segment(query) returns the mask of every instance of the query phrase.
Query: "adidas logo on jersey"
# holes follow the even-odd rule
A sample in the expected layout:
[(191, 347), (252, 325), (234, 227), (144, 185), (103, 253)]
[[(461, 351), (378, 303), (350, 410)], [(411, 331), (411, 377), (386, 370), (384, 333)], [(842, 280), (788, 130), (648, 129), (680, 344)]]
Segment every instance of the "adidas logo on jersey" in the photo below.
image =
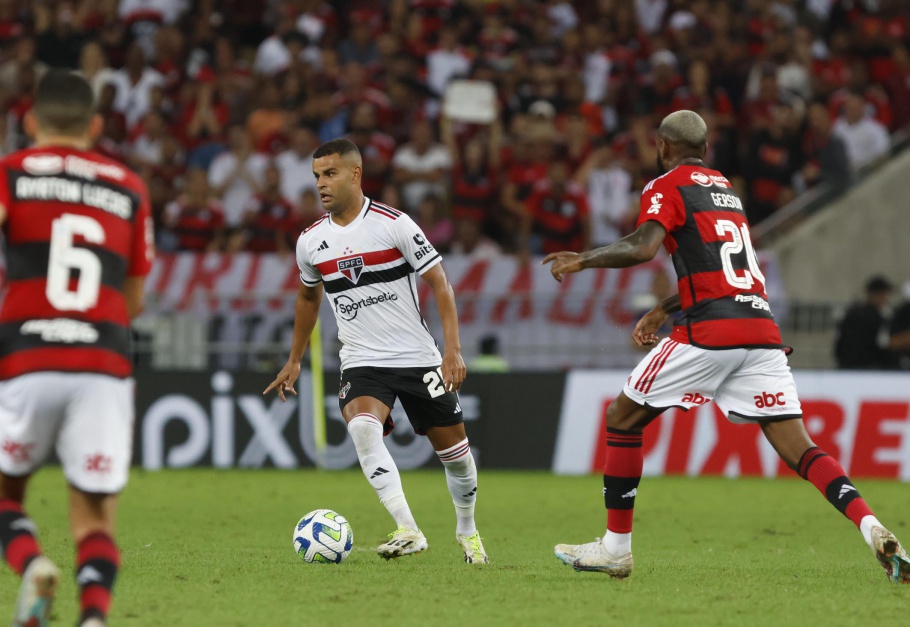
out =
[(320, 245), (317, 249), (319, 251), (323, 250), (327, 250), (329, 247), (326, 241), (324, 240), (323, 240)]
[(842, 498), (851, 491), (856, 491), (856, 488), (854, 486), (847, 484), (841, 486), (839, 493), (838, 500)]
[(453, 413), (457, 413), (462, 412), (462, 407), (461, 409), (460, 403), (456, 403), (455, 409)]

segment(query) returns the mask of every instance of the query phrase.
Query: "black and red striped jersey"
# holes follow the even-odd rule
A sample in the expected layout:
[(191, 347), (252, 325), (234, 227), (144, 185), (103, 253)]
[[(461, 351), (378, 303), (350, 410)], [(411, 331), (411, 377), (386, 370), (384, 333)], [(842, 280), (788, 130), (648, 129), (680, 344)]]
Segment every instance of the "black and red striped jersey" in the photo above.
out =
[(669, 233), (663, 243), (671, 256), (677, 275), (683, 315), (674, 328), (671, 339), (709, 349), (742, 348), (782, 348), (780, 332), (771, 312), (765, 289), (765, 280), (757, 261), (742, 203), (729, 182), (720, 172), (708, 168), (701, 163), (681, 165), (649, 183), (642, 193), (638, 224), (653, 220), (663, 225)]
[(39, 147), (20, 151), (0, 159), (0, 200), (7, 214), (3, 226), (8, 284), (0, 312), (0, 380), (38, 371), (92, 372), (123, 378), (132, 374), (129, 319), (123, 290), (126, 277), (147, 275), (154, 257), (153, 232), (147, 188), (138, 176), (121, 165), (94, 152), (62, 147)]

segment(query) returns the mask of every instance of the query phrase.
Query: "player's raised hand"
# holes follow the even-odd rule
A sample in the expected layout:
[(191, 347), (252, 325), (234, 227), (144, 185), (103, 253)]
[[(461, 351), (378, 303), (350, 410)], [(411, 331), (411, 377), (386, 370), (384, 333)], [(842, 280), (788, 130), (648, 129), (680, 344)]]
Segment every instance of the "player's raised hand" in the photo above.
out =
[(545, 265), (552, 262), (550, 269), (552, 275), (558, 282), (562, 282), (563, 274), (575, 273), (584, 269), (581, 262), (581, 254), (573, 252), (563, 251), (562, 252), (552, 253), (546, 256), (541, 263)]
[(457, 392), (460, 388), (466, 376), (467, 372), (465, 363), (460, 352), (447, 350), (444, 354), (441, 367), (442, 371), (445, 390), (451, 392)]
[(282, 402), (286, 401), (285, 393), (290, 393), (296, 396), (297, 393), (293, 386), (300, 374), (301, 368), (299, 362), (288, 362), (282, 369), (271, 384), (264, 390), (263, 395), (266, 395), (274, 389), (277, 389), (278, 396)]
[(665, 322), (669, 316), (664, 310), (659, 307), (655, 307), (644, 315), (637, 323), (633, 331), (632, 336), (635, 343), (640, 346), (650, 346), (658, 342), (659, 338), (657, 332)]

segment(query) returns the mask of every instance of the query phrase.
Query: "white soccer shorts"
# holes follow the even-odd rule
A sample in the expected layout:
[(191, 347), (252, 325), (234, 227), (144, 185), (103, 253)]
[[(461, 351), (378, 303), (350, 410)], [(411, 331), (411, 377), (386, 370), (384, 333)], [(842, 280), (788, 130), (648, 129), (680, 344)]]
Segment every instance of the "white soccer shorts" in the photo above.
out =
[(27, 374), (0, 382), (0, 472), (12, 476), (23, 476), (38, 470), (54, 445), (68, 482), (77, 489), (92, 493), (118, 493), (126, 486), (131, 459), (134, 413), (134, 383), (132, 379), (120, 379), (105, 375), (86, 373), (39, 372)]
[(656, 408), (680, 407), (690, 409), (714, 400), (731, 422), (740, 423), (801, 417), (802, 413), (794, 381), (784, 352), (779, 349), (750, 349), (736, 348), (720, 350), (708, 350), (664, 338), (636, 367), (623, 390), (624, 394), (636, 403)]

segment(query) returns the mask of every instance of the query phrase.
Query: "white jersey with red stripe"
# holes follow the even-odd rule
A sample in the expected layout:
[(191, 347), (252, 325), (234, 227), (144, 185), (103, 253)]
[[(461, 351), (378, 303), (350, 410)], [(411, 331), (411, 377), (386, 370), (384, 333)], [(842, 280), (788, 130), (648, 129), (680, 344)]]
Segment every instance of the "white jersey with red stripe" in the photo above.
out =
[(327, 214), (302, 233), (297, 242), (296, 255), (301, 281), (309, 287), (322, 283), (337, 320), (342, 370), (362, 366), (399, 367), (435, 367), (441, 363), (441, 356), (420, 311), (415, 278), (441, 262), (441, 256), (427, 240), (423, 232), (410, 217), (391, 207), (366, 198), (359, 216), (346, 226), (339, 226)]

